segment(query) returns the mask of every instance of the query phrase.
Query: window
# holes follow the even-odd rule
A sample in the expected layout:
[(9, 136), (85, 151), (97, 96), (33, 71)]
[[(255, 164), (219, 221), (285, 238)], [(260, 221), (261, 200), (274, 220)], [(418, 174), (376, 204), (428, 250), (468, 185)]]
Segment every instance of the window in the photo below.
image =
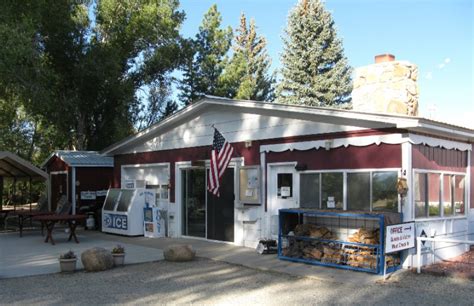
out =
[(443, 178), (443, 210), (444, 216), (452, 216), (454, 213), (453, 203), (452, 196), (452, 176), (450, 175), (444, 175)]
[(346, 188), (346, 201), (348, 210), (373, 211), (389, 211), (398, 212), (398, 196), (397, 189), (398, 171), (368, 171), (366, 172), (346, 172), (346, 180), (343, 172), (304, 173), (300, 174), (300, 207), (305, 208), (340, 209), (344, 209), (344, 183)]
[(278, 197), (287, 198), (291, 198), (292, 196), (293, 188), (293, 174), (291, 173), (278, 173), (277, 176), (277, 195)]
[(370, 172), (363, 172), (361, 173), (347, 173), (347, 209), (350, 210), (359, 210), (370, 211)]
[(372, 210), (383, 211), (387, 211), (398, 212), (398, 199), (397, 184), (398, 176), (397, 172), (393, 171), (387, 171), (383, 172), (372, 172)]
[(430, 173), (428, 175), (428, 216), (432, 217), (433, 216), (440, 216), (441, 208), (440, 210), (441, 205), (440, 196), (440, 174)]
[(300, 190), (302, 190), (300, 198), (300, 208), (320, 208), (320, 173), (309, 173), (307, 174), (301, 174), (300, 179)]
[(460, 175), (455, 175), (454, 178), (454, 186), (453, 190), (454, 196), (454, 205), (455, 215), (464, 215), (465, 213), (465, 177)]
[(415, 179), (414, 185), (415, 215), (416, 218), (449, 216), (461, 215), (465, 215), (465, 189), (464, 185), (465, 179), (464, 175), (459, 175), (432, 173), (415, 173), (414, 179)]
[(321, 185), (322, 203), (321, 207), (324, 209), (343, 209), (343, 173), (321, 173)]

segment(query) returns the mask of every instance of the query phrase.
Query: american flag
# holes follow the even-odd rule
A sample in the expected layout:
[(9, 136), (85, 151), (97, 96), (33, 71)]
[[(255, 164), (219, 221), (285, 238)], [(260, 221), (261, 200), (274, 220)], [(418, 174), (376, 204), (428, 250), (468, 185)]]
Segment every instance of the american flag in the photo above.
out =
[(233, 148), (218, 131), (218, 130), (214, 128), (214, 136), (211, 154), (210, 174), (208, 178), (208, 190), (215, 195), (219, 196), (219, 181), (228, 165), (232, 157), (234, 150)]

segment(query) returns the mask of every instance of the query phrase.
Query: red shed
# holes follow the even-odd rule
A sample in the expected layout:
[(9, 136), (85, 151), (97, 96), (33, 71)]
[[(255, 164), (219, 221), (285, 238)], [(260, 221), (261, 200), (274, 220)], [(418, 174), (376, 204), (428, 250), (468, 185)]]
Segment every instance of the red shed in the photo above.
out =
[(76, 151), (58, 150), (51, 154), (41, 166), (45, 169), (49, 176), (49, 184), (48, 188), (49, 200), (49, 204), (52, 210), (56, 209), (56, 205), (61, 195), (67, 195), (67, 197), (72, 204), (72, 213), (76, 214), (76, 208), (87, 205), (95, 205), (97, 203), (97, 198), (102, 199), (105, 197), (106, 191), (110, 187), (113, 176), (113, 158), (100, 155), (97, 151)]

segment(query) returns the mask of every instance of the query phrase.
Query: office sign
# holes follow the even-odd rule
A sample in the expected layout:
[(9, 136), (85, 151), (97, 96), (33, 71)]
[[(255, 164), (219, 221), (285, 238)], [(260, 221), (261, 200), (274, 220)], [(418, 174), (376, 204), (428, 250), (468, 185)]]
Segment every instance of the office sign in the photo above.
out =
[(386, 253), (390, 253), (399, 251), (415, 247), (415, 226), (414, 222), (391, 225), (386, 227), (385, 252)]

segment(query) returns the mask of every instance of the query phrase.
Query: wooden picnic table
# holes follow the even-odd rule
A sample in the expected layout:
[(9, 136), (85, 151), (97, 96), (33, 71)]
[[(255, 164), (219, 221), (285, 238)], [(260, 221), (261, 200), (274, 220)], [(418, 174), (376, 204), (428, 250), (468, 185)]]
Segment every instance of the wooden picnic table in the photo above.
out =
[(55, 244), (52, 235), (53, 230), (56, 223), (62, 221), (67, 222), (70, 230), (68, 241), (71, 241), (72, 237), (76, 241), (74, 242), (79, 243), (79, 242), (75, 233), (76, 228), (78, 221), (86, 220), (87, 216), (85, 215), (63, 215), (53, 214), (51, 215), (42, 215), (33, 217), (33, 220), (39, 221), (46, 227), (47, 231), (47, 236), (44, 242), (46, 243), (50, 240), (53, 245)]
[[(33, 217), (40, 216), (49, 215), (53, 215), (56, 213), (54, 212), (50, 212), (46, 211), (40, 212), (42, 211), (28, 210), (24, 209), (26, 210), (17, 210), (12, 213), (18, 216), (18, 222), (20, 237), (22, 237), (22, 234), (24, 223), (27, 219), (32, 219)], [(42, 223), (41, 222), (42, 227), (41, 226), (42, 235), (43, 233), (44, 224)]]

